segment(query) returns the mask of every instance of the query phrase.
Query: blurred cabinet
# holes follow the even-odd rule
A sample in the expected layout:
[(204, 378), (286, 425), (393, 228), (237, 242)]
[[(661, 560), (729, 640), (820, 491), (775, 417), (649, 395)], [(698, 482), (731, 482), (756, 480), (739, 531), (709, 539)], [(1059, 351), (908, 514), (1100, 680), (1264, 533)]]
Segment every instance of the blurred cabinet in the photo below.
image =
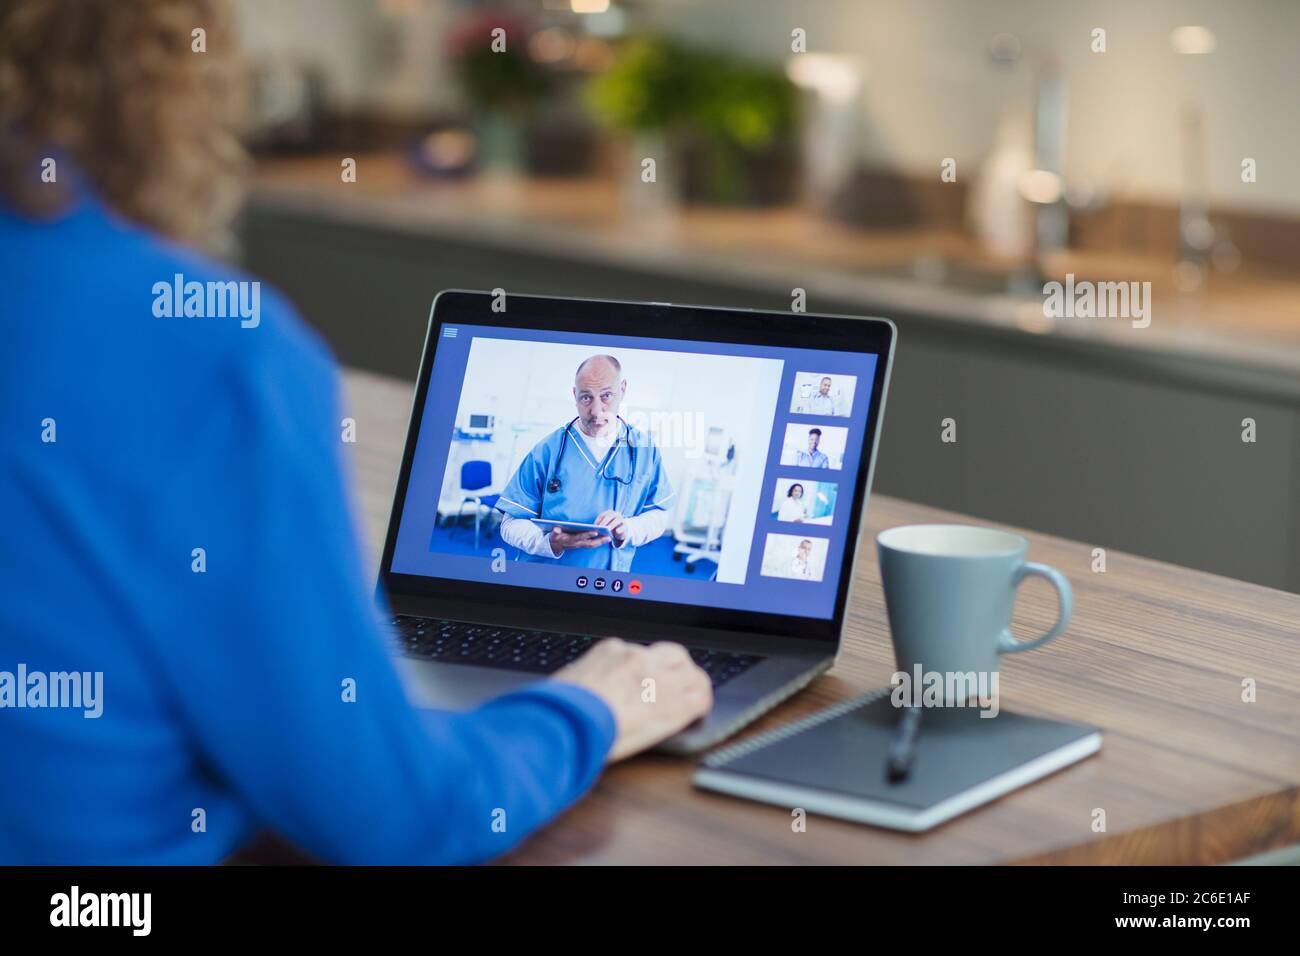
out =
[[(1240, 369), (1233, 377), (1203, 361), (1152, 355), (924, 315), (891, 313), (901, 332), (874, 487), (883, 493), (1275, 587), (1300, 592), (1300, 402), (1296, 388), (1271, 388), (1266, 379)], [(790, 291), (680, 278), (640, 267), (595, 264), (548, 252), (352, 223), (253, 203), (246, 215), (243, 235), (245, 266), (284, 290), (345, 364), (410, 379), (416, 375), (431, 299), (442, 288), (505, 289), (512, 292), (668, 301), (788, 311)], [(826, 300), (809, 289), (810, 311), (883, 314), (869, 303)], [(957, 421), (957, 442), (945, 445), (939, 436), (943, 418)], [(1257, 421), (1257, 442), (1241, 442), (1241, 420)], [(1089, 568), (1066, 569), (1077, 577)]]

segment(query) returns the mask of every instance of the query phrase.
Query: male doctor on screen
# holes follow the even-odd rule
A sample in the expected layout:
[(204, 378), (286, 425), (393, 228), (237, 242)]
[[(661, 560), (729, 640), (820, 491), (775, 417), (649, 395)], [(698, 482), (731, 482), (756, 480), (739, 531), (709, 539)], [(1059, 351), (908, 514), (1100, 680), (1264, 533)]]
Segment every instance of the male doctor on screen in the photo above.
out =
[(807, 403), (806, 413), (816, 415), (835, 416), (839, 414), (836, 398), (831, 394), (832, 380), (829, 376), (823, 376), (820, 382), (819, 391), (811, 396)]
[[(665, 531), (666, 509), (674, 495), (659, 453), (648, 434), (628, 425), (618, 413), (627, 389), (620, 362), (611, 355), (592, 355), (577, 368), (573, 393), (577, 417), (542, 440), (526, 455), (499, 498), (497, 508), (505, 514), (501, 528), (502, 539), (519, 550), (520, 560), (617, 571), (630, 571), (637, 547), (658, 538)], [(595, 531), (544, 529), (530, 519), (540, 518), (596, 525), (609, 529), (609, 535)]]

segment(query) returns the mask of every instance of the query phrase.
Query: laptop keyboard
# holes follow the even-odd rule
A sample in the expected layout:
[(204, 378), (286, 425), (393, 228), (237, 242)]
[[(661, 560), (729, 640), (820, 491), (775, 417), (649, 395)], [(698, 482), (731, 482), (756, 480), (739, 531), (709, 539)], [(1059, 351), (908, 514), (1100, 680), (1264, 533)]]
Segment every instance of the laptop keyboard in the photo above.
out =
[[(391, 619), (399, 640), (399, 650), (408, 657), (448, 663), (459, 663), (544, 674), (550, 674), (574, 660), (595, 644), (598, 638), (585, 635), (535, 631), (406, 616)], [(715, 689), (760, 661), (761, 656), (687, 647), (691, 657), (709, 676)]]

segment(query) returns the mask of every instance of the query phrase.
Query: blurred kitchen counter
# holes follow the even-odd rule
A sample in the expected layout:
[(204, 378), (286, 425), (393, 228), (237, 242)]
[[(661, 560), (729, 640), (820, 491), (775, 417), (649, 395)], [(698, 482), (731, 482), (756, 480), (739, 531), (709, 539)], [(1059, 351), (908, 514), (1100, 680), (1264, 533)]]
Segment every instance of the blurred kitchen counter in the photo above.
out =
[[(1300, 398), (1300, 281), (1244, 268), (1231, 275), (1215, 274), (1201, 291), (1186, 293), (1175, 288), (1171, 261), (1129, 254), (1067, 251), (1045, 261), (1047, 279), (1061, 279), (1071, 271), (1079, 281), (1152, 281), (1152, 320), (1149, 328), (1134, 328), (1128, 319), (1045, 318), (1040, 288), (1016, 295), (997, 289), (1008, 265), (986, 256), (974, 239), (952, 229), (868, 229), (835, 222), (795, 207), (747, 208), (691, 206), (667, 217), (639, 217), (627, 210), (626, 192), (605, 178), (533, 179), (483, 176), (434, 180), (415, 172), (400, 154), (359, 155), (357, 182), (342, 183), (338, 157), (278, 159), (260, 163), (251, 200), (257, 205), (348, 222), (573, 259), (579, 262), (658, 272), (682, 279), (760, 288), (789, 306), (793, 288), (807, 290), (807, 311), (827, 311), (826, 302), (851, 303), (874, 314), (911, 313), (1077, 343), (1093, 343), (1160, 358), (1202, 359), (1223, 369), (1225, 362), (1263, 386), (1275, 374), (1281, 390)], [(510, 276), (496, 284), (511, 290)]]
[[(432, 298), (442, 288), (504, 289), (509, 293), (678, 302), (790, 312), (793, 288), (807, 290), (807, 311), (890, 317), (900, 330), (874, 484), (880, 493), (1300, 593), (1300, 285), (1264, 276), (1214, 277), (1206, 295), (1181, 295), (1172, 287), (1170, 262), (1078, 253), (1053, 265), (1082, 279), (1153, 281), (1151, 327), (1135, 330), (1129, 320), (1044, 319), (1040, 281), (1016, 295), (980, 276), (995, 267), (958, 231), (868, 231), (830, 223), (795, 209), (690, 208), (672, 223), (623, 214), (624, 192), (602, 181), (425, 180), (392, 155), (358, 155), (358, 182), (341, 183), (339, 157), (277, 161), (262, 166), (240, 227), (247, 268), (282, 288), (348, 366), (413, 379), (418, 369)], [(960, 282), (925, 279), (948, 263)], [(959, 441), (941, 441), (942, 422), (955, 420)]]

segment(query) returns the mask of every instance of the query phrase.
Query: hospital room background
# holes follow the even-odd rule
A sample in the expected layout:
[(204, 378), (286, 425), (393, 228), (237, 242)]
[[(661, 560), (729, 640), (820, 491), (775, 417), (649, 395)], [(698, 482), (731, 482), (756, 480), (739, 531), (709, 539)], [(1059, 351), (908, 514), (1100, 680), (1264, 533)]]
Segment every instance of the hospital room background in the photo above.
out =
[(632, 570), (638, 574), (687, 577), (743, 583), (753, 543), (753, 529), (762, 501), (762, 482), (779, 395), (783, 363), (769, 359), (479, 338), (471, 346), (430, 543), (430, 551), (490, 557), (493, 549), (503, 547), (512, 559), (515, 551), (501, 540), (496, 500), (527, 453), (541, 440), (577, 415), (572, 392), (577, 366), (592, 354), (612, 354), (620, 361), (628, 387), (620, 414), (632, 425), (653, 435), (675, 494), (669, 506), (665, 536), (638, 549)]

